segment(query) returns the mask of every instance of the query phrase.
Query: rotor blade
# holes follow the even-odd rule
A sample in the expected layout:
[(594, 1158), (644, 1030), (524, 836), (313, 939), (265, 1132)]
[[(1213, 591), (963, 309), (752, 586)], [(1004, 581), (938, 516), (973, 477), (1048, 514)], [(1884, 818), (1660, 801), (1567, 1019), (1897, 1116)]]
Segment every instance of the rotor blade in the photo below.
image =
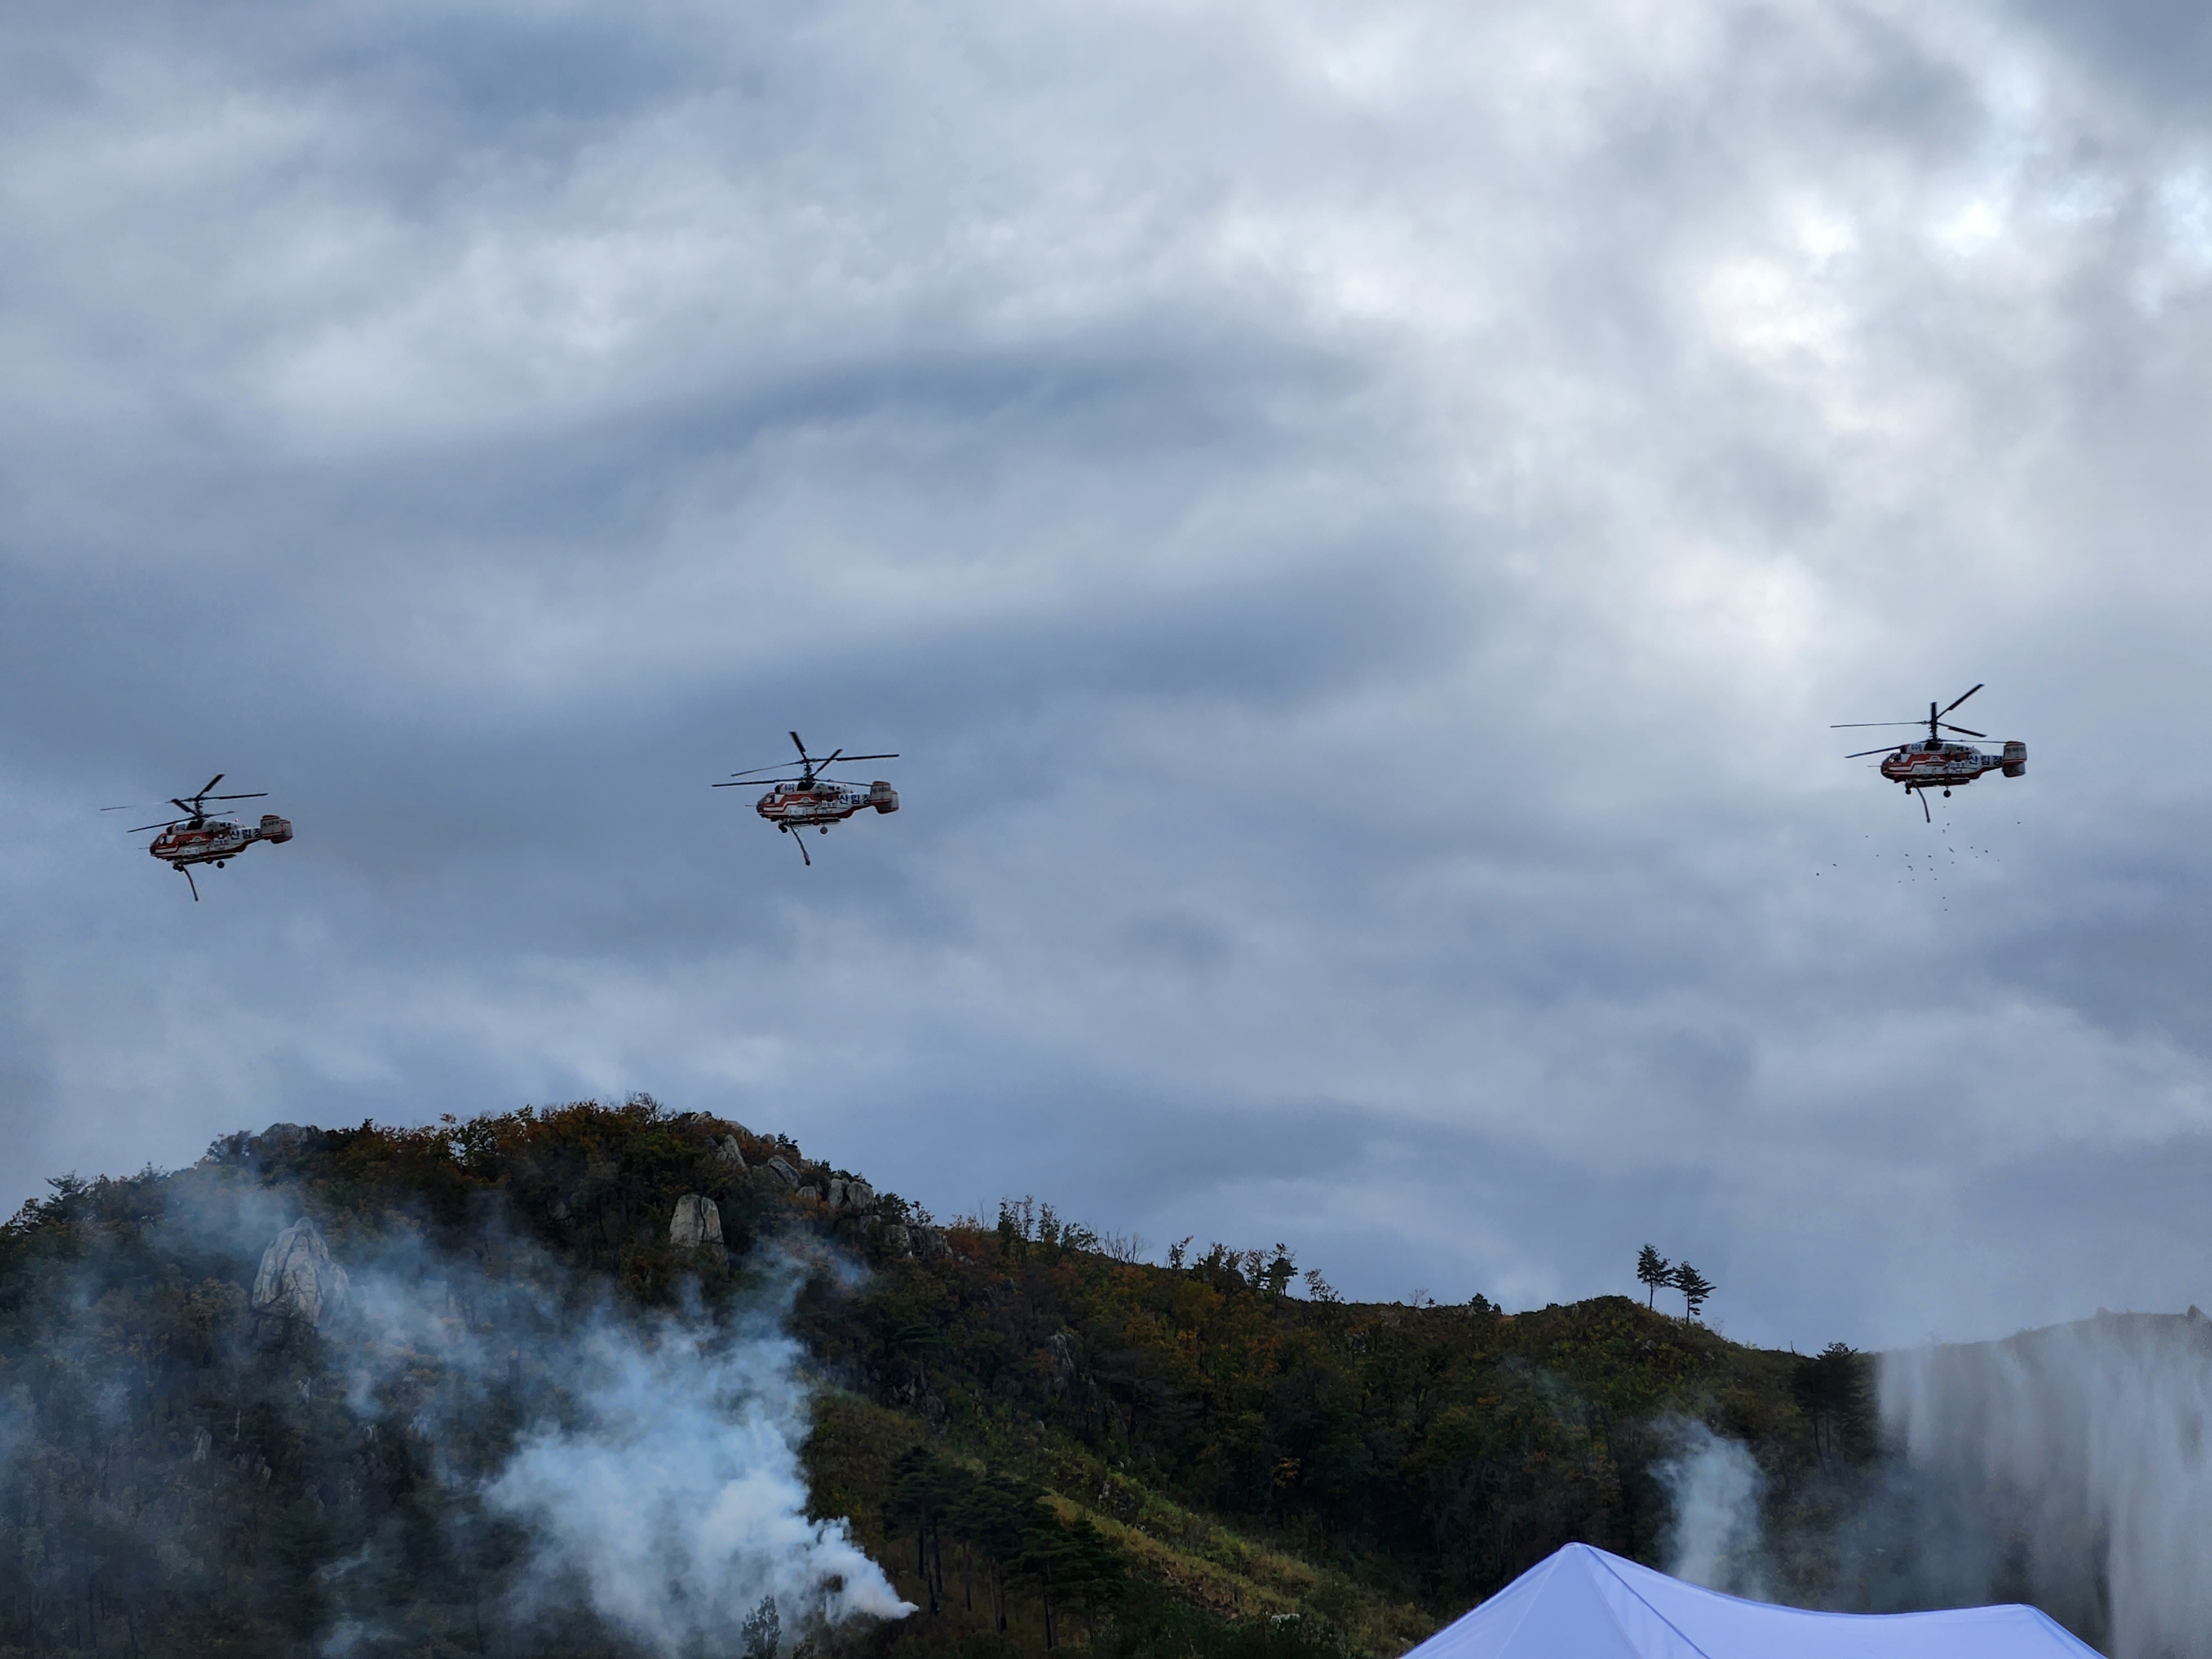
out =
[(1843, 757), (1846, 758), (1857, 758), (1874, 754), (1885, 754), (1893, 752), (1904, 745), (1890, 745), (1883, 748), (1871, 750), (1861, 751)]
[(166, 829), (179, 820), (168, 820), (137, 827), (125, 832), (129, 834), (139, 833), (148, 830)]
[(1855, 729), (1902, 726), (1918, 726), (1927, 723), (1923, 718), (1903, 721), (1840, 723), (1831, 726), (1830, 729)]
[(1978, 682), (1975, 686), (1947, 706), (1940, 713), (1948, 714), (1955, 708), (1984, 687), (1984, 684)]
[(830, 756), (819, 761), (811, 763), (813, 769), (818, 771), (835, 763), (842, 757), (843, 751), (839, 749), (833, 750)]
[(218, 774), (209, 781), (198, 794), (203, 796), (216, 787), (225, 775)]
[(807, 756), (802, 740), (795, 731), (791, 731), (789, 734), (803, 759)]
[(269, 792), (248, 792), (250, 793), (217, 795), (204, 795), (195, 798), (201, 799), (229, 800), (249, 799), (265, 798)]
[(1977, 738), (1986, 738), (1988, 734), (1966, 728), (1962, 728), (1943, 722), (1941, 729)]
[(784, 778), (771, 779), (734, 780), (711, 784), (710, 787), (765, 787), (786, 782), (795, 782), (799, 780)]
[[(848, 763), (883, 758), (898, 758), (898, 755), (895, 752), (884, 754), (857, 755), (842, 755), (842, 760)], [(829, 763), (823, 762), (824, 766)]]
[(198, 816), (198, 808), (191, 802), (172, 797), (172, 804), (178, 805), (181, 811), (190, 815)]

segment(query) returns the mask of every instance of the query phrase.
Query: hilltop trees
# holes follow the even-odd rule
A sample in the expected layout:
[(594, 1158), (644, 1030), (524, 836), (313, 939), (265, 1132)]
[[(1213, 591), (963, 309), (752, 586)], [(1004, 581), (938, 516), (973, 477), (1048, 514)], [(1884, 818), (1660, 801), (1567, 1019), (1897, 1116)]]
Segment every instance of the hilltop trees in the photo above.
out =
[(1686, 1316), (1695, 1320), (1702, 1306), (1717, 1288), (1686, 1260), (1674, 1266), (1649, 1243), (1639, 1250), (1635, 1270), (1638, 1281), (1648, 1286), (1647, 1306), (1654, 1305), (1656, 1289), (1663, 1287), (1675, 1289), (1685, 1295)]
[(1711, 1297), (1717, 1286), (1700, 1274), (1686, 1259), (1674, 1268), (1670, 1281), (1673, 1286), (1685, 1296), (1686, 1316), (1693, 1320), (1698, 1317), (1704, 1302)]

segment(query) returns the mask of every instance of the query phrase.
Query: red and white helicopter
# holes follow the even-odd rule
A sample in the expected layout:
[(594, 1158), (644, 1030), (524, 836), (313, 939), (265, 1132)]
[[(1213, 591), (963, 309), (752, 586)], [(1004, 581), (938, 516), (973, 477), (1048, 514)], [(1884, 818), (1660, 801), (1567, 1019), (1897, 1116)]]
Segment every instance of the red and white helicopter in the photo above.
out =
[[(786, 769), (787, 763), (748, 769), (710, 787), (769, 787), (756, 805), (757, 812), (783, 832), (801, 831), (811, 827), (825, 835), (832, 823), (843, 822), (864, 808), (872, 807), (881, 815), (899, 811), (899, 795), (889, 782), (878, 780), (865, 787), (827, 779), (820, 775), (832, 763), (897, 757), (896, 753), (848, 756), (840, 750), (819, 759), (810, 757), (796, 731), (790, 732), (803, 766), (797, 778), (761, 778), (755, 774)], [(799, 846), (805, 864), (811, 865), (802, 838)]]
[[(275, 814), (263, 814), (257, 826), (246, 827), (228, 813), (208, 813), (206, 802), (264, 798), (267, 791), (218, 795), (210, 793), (226, 775), (218, 774), (191, 798), (171, 798), (185, 817), (137, 827), (128, 833), (158, 830), (148, 851), (186, 875), (195, 902), (199, 897), (189, 866), (209, 863), (222, 868), (228, 859), (258, 840), (280, 844), (294, 838), (291, 822)], [(108, 807), (101, 811), (123, 811), (129, 807)]]
[[(1942, 719), (1984, 687), (1980, 683), (1940, 710), (1932, 700), (1925, 723), (1929, 732), (1927, 739), (1907, 742), (1888, 751), (1881, 749), (1857, 752), (1846, 759), (1887, 753), (1878, 769), (1886, 779), (1902, 784), (1908, 795), (1919, 791), (1924, 815), (1932, 822), (1924, 791), (1939, 787), (1947, 798), (1954, 787), (1964, 787), (1990, 770), (2000, 770), (2007, 778), (2024, 775), (2027, 750), (2023, 741), (2005, 740), (2001, 754), (1990, 754), (1970, 744), (1943, 741), (1938, 731), (1949, 731), (1966, 737), (1986, 738), (1985, 734), (1944, 723)], [(1916, 720), (1900, 722), (1841, 723), (1829, 729), (1856, 729), (1924, 723)]]

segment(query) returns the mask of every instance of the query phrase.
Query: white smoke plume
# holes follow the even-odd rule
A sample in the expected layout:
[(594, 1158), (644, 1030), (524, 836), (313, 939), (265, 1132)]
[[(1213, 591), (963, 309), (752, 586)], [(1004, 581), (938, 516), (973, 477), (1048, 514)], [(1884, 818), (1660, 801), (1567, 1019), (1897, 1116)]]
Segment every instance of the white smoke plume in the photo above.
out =
[(2095, 1320), (2023, 1334), (2002, 1342), (1931, 1348), (1885, 1357), (1880, 1379), (1885, 1426), (1902, 1445), (1919, 1498), (1911, 1545), (1923, 1562), (1947, 1564), (1951, 1583), (1936, 1587), (1959, 1600), (2031, 1599), (2122, 1659), (2212, 1659), (2212, 1468), (2206, 1443), (2212, 1424), (2212, 1322), (2193, 1307), (2185, 1316), (2100, 1314)]
[[(800, 1450), (811, 1427), (804, 1352), (785, 1323), (809, 1266), (766, 1252), (737, 1313), (626, 1313), (608, 1302), (576, 1305), (573, 1281), (524, 1243), (489, 1237), (485, 1263), (438, 1255), (403, 1238), (373, 1259), (354, 1261), (343, 1311), (325, 1326), (322, 1351), (341, 1366), (348, 1405), (374, 1439), (380, 1424), (405, 1439), (405, 1456), (449, 1490), (473, 1494), (487, 1522), (516, 1524), (529, 1542), (507, 1615), (521, 1628), (580, 1606), (662, 1656), (738, 1651), (746, 1617), (769, 1599), (787, 1639), (861, 1615), (896, 1619), (913, 1611), (838, 1519), (811, 1520)], [(342, 1616), (323, 1646), (332, 1654), (388, 1647), (393, 1635), (365, 1571), (357, 1595), (346, 1572), (331, 1578)], [(486, 1459), (488, 1424), (520, 1419), (521, 1430), (504, 1449)]]
[(1706, 1587), (1756, 1599), (1771, 1599), (1770, 1579), (1762, 1536), (1761, 1504), (1765, 1483), (1762, 1473), (1746, 1445), (1716, 1434), (1702, 1422), (1685, 1420), (1665, 1425), (1678, 1448), (1673, 1455), (1656, 1466), (1655, 1473), (1672, 1499), (1672, 1513), (1665, 1542), (1667, 1570), (1672, 1576)]
[(726, 1648), (750, 1609), (772, 1596), (785, 1624), (838, 1623), (856, 1613), (896, 1618), (912, 1611), (850, 1537), (844, 1521), (810, 1521), (799, 1450), (808, 1425), (798, 1344), (767, 1322), (726, 1340), (668, 1324), (648, 1346), (605, 1325), (586, 1334), (574, 1348), (574, 1392), (583, 1408), (576, 1421), (544, 1424), (528, 1434), (484, 1494), (492, 1508), (528, 1522), (538, 1540), (537, 1571), (547, 1583), (580, 1582), (596, 1612), (665, 1653), (694, 1650), (717, 1635)]

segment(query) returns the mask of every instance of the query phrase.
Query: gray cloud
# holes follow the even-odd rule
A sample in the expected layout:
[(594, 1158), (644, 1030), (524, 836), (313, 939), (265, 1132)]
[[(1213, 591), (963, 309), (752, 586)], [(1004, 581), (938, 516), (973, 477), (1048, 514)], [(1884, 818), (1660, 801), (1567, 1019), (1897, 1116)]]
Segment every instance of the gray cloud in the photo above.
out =
[[(896, 11), (860, 1), (829, 8), (36, 9), (0, 54), (0, 792), (23, 834), (7, 872), (0, 1105), (18, 1198), (46, 1171), (179, 1162), (240, 1124), (420, 1116), (634, 1089), (738, 1115), (949, 1211), (1030, 1190), (1102, 1226), (1292, 1243), (1349, 1293), (1547, 1299), (1619, 1288), (1645, 1237), (1705, 1268), (1732, 1334), (1802, 1342), (1983, 1334), (2114, 1299), (2198, 1301), (2191, 1205), (2140, 1167), (2188, 1167), (2212, 1146), (2193, 830), (2210, 782), (2197, 722), (2212, 155), (2148, 12), (2093, 24), (2023, 9), (1619, 8)], [(2028, 777), (1978, 783), (1926, 827), (1824, 728), (1907, 714), (1980, 679), (1978, 726), (2031, 743)], [(810, 872), (714, 778), (774, 759), (790, 726), (825, 744), (896, 749), (902, 814), (836, 830)], [(300, 838), (212, 876), (199, 907), (93, 808), (190, 787), (219, 769), (295, 819)], [(2080, 1271), (2078, 1243), (2111, 1224), (2131, 1242)]]

